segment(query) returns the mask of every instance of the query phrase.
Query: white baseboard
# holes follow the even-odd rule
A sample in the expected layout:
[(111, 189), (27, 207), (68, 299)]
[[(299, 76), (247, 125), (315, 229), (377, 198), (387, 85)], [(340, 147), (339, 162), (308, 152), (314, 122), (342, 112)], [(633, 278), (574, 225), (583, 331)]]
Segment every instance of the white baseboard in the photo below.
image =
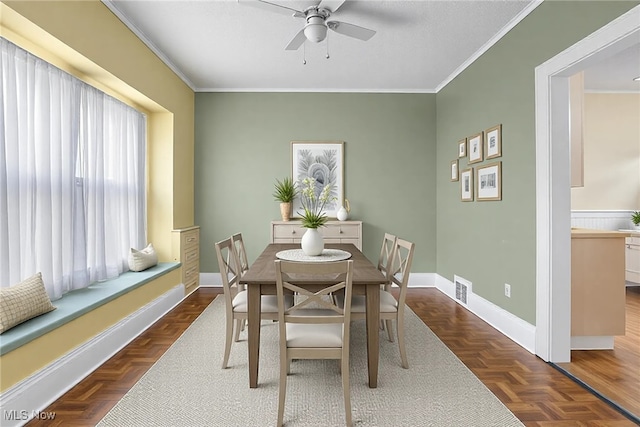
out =
[[(411, 273), (408, 287), (434, 287), (436, 282), (436, 273)], [(220, 273), (200, 273), (200, 287), (222, 287), (222, 283)]]
[[(534, 326), (491, 302), (471, 292), (468, 296), (467, 306), (461, 305), (479, 317), (500, 332), (533, 354), (535, 354), (535, 326)], [(455, 301), (455, 287), (454, 283), (443, 277), (436, 274), (435, 285), (439, 290)]]
[[(470, 293), (468, 296), (468, 302), (466, 308), (503, 334), (530, 352), (535, 354), (535, 327), (527, 322), (476, 294)], [(455, 301), (455, 285), (447, 279), (435, 273), (413, 273), (412, 271), (409, 282), (409, 287), (435, 287)], [(222, 287), (221, 277), (219, 273), (200, 273), (200, 286), (205, 287)]]
[(185, 294), (184, 285), (180, 284), (125, 318), (119, 322), (73, 350), (51, 364), (0, 394), (0, 406), (2, 410), (0, 424), (5, 427), (21, 426), (34, 417), (47, 414), (40, 412), (92, 372), (182, 301)]
[(220, 273), (204, 273), (200, 272), (200, 287), (222, 287), (222, 281)]

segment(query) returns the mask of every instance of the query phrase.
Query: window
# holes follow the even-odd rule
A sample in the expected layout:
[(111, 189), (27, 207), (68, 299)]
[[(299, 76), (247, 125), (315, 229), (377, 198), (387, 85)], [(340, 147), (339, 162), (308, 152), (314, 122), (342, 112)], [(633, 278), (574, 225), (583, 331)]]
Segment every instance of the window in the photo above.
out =
[(0, 285), (8, 286), (41, 271), (49, 294), (54, 300), (71, 290), (85, 287), (96, 281), (115, 277), (128, 269), (128, 254), (131, 247), (143, 247), (146, 243), (146, 194), (145, 190), (146, 146), (146, 119), (143, 114), (5, 40), (0, 38), (0, 78), (1, 82), (0, 125)]

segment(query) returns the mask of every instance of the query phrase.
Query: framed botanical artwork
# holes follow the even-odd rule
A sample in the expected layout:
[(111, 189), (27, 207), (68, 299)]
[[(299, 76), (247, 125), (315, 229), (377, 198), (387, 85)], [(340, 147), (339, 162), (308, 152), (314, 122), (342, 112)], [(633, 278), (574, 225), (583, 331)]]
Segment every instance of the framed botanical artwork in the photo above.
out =
[(466, 157), (467, 153), (467, 142), (466, 138), (461, 140), (458, 143), (458, 158)]
[(473, 201), (473, 196), (474, 191), (473, 182), (473, 170), (474, 169), (471, 168), (461, 171), (460, 176), (461, 200), (464, 201)]
[(485, 133), (485, 149), (484, 153), (485, 155), (485, 159), (490, 159), (502, 156), (501, 149), (501, 123), (495, 126), (486, 130)]
[(483, 161), (483, 147), (482, 141), (483, 133), (481, 132), (468, 138), (468, 150), (469, 164), (475, 163)]
[(459, 179), (458, 166), (458, 159), (454, 160), (451, 163), (450, 171), (451, 175), (450, 177), (451, 181), (458, 181)]
[[(330, 201), (325, 206), (324, 212), (327, 217), (335, 218), (344, 198), (344, 142), (340, 141), (291, 141), (291, 158), (292, 178), (299, 187), (302, 180), (308, 177), (315, 178), (315, 193), (318, 198), (325, 186), (329, 186)], [(292, 206), (292, 216), (299, 218), (302, 205), (299, 197), (295, 197)]]
[(476, 199), (479, 201), (501, 200), (502, 196), (501, 189), (501, 162), (493, 163), (476, 168)]

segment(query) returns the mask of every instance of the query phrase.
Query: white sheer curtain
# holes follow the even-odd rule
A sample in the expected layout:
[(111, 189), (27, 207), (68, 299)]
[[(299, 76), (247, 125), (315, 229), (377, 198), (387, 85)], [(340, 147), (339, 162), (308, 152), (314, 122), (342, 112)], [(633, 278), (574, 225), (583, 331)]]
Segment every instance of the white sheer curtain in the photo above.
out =
[(146, 122), (144, 115), (21, 49), (0, 37), (0, 78), (1, 82), (0, 123), (0, 286), (9, 286), (41, 271), (49, 295), (54, 299), (71, 290), (88, 286), (92, 282), (114, 277), (128, 269), (127, 258), (130, 247), (142, 248), (146, 242), (145, 169)]

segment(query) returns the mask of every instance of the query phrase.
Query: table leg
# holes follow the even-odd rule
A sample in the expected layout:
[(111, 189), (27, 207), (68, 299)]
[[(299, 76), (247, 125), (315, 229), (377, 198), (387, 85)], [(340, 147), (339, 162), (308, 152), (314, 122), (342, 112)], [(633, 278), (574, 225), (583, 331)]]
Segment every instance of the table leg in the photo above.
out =
[(378, 369), (379, 359), (379, 320), (380, 298), (380, 284), (366, 285), (366, 319), (368, 362), (369, 384), (369, 388), (377, 388)]
[(249, 375), (249, 388), (257, 388), (258, 384), (259, 352), (260, 343), (261, 305), (261, 291), (259, 285), (249, 285), (247, 290), (248, 294), (248, 353)]

